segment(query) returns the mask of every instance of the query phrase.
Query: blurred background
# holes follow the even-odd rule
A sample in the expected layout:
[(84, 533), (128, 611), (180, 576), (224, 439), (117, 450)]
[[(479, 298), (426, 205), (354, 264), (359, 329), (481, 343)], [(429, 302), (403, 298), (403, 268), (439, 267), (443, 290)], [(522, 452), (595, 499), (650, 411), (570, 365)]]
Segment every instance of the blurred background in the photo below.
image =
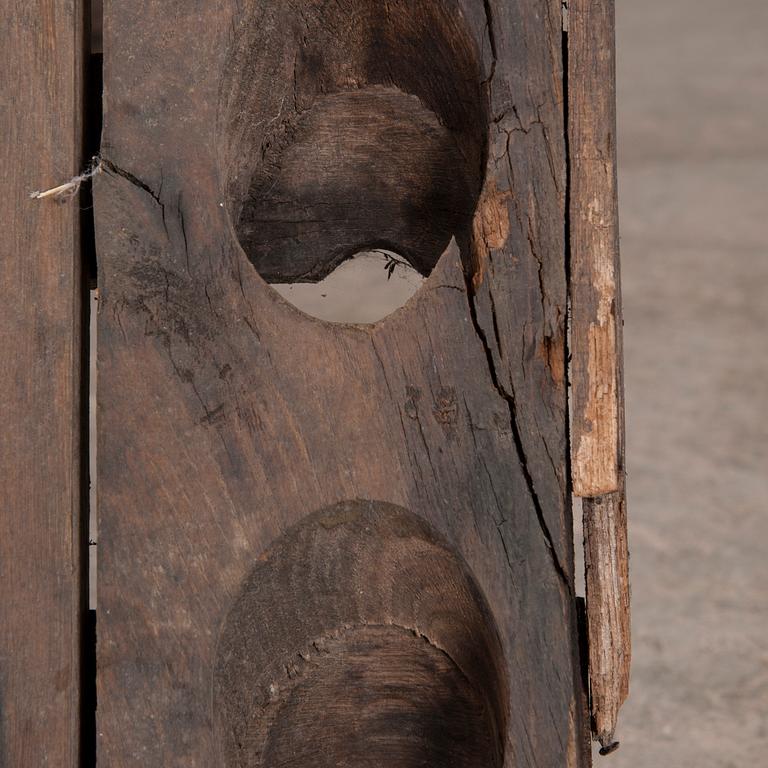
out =
[(738, 768), (768, 765), (768, 0), (617, 0), (619, 163), (626, 362), (628, 479), (634, 648), (631, 690), (619, 723), (620, 751), (595, 763), (616, 768)]

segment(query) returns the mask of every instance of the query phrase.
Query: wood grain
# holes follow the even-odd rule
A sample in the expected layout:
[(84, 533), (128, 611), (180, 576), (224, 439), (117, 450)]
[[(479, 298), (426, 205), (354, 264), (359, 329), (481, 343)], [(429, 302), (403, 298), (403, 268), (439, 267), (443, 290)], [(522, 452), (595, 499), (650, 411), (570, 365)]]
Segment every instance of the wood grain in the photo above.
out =
[(568, 46), (569, 54), (569, 133), (571, 189), (570, 222), (572, 332), (572, 476), (574, 493), (583, 499), (591, 707), (594, 732), (605, 750), (611, 747), (619, 709), (628, 694), (631, 649), (630, 634), (628, 555), (625, 488), (622, 320), (620, 286), (616, 160), (615, 17), (613, 0), (571, 0), (569, 4)]
[(84, 606), (81, 573), (80, 377), (82, 290), (80, 271), (79, 205), (29, 199), (30, 192), (58, 185), (81, 171), (82, 3), (71, 0), (11, 0), (3, 4), (0, 44), (4, 63), (0, 100), (0, 136), (2, 177), (0, 255), (0, 410), (3, 420), (0, 443), (0, 763), (5, 768), (79, 765), (79, 696), (81, 616)]
[(420, 765), (501, 766), (507, 697), (498, 629), (475, 581), (456, 551), (420, 518), (395, 505), (352, 500), (311, 515), (281, 537), (254, 566), (226, 620), (218, 643), (213, 706), (219, 739), (232, 766), (281, 765)]
[[(439, 765), (451, 738), (467, 735), (462, 765), (587, 766), (573, 576), (572, 523), (567, 491), (565, 160), (561, 12), (557, 0), (452, 0), (422, 3), (325, 0), (163, 3), (145, 0), (108, 5), (105, 20), (106, 81), (105, 170), (95, 182), (100, 288), (99, 342), (99, 760), (110, 766), (235, 766), (243, 752), (253, 765), (313, 765), (315, 751), (347, 759), (366, 754), (366, 734), (400, 746), (394, 766)], [(373, 326), (333, 325), (305, 316), (283, 301), (256, 270), (259, 229), (245, 230), (244, 210), (275, 210), (259, 181), (266, 172), (295, 201), (350, 200), (349, 188), (395, 212), (402, 189), (373, 193), (363, 185), (366, 164), (379, 169), (377, 127), (340, 131), (340, 163), (311, 165), (301, 153), (328, 140), (328, 115), (343, 103), (344, 114), (369, 115), (382, 91), (388, 94), (387, 129), (403, 131), (401, 144), (386, 136), (391, 165), (411, 177), (421, 205), (409, 214), (422, 220), (425, 284), (406, 306)], [(478, 158), (454, 170), (468, 179), (454, 231), (440, 231), (436, 214), (448, 170), (422, 162), (417, 152), (431, 136), (459, 144), (461, 157)], [(341, 514), (340, 530), (349, 532), (351, 570), (335, 552), (331, 535), (316, 519), (341, 504), (373, 505), (372, 538)], [(296, 223), (281, 232), (290, 248), (267, 242), (288, 267), (308, 252), (320, 264), (330, 253), (323, 227), (311, 238)], [(300, 673), (277, 704), (295, 727), (299, 758), (292, 762), (283, 731), (269, 728), (259, 693), (294, 673)], [(364, 223), (390, 227), (394, 251), (409, 252), (399, 215)], [(409, 523), (386, 531), (373, 525), (386, 517), (378, 505), (395, 506)], [(453, 123), (442, 114), (457, 88), (468, 115)], [(324, 194), (281, 174), (286, 167), (304, 167)], [(402, 693), (397, 714), (387, 709), (386, 678)], [(340, 745), (338, 712), (358, 725)], [(231, 673), (230, 658), (241, 659), (253, 678)], [(328, 216), (328, 230), (339, 231), (348, 215)], [(418, 32), (427, 26), (436, 39), (421, 46)], [(240, 602), (245, 594), (262, 596), (265, 604)]]

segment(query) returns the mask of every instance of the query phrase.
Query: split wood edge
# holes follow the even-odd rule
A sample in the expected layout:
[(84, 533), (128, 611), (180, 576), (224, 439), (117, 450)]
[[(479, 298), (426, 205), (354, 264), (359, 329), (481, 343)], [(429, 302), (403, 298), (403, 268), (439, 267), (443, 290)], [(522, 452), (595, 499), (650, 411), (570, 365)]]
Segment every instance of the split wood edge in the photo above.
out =
[(631, 650), (630, 629), (628, 558), (624, 458), (623, 358), (616, 163), (615, 0), (570, 0), (568, 7), (568, 122), (571, 184), (570, 229), (572, 410), (571, 457), (573, 493), (583, 499), (583, 509), (591, 717), (593, 734), (607, 754), (615, 749), (614, 735), (619, 711), (628, 694)]

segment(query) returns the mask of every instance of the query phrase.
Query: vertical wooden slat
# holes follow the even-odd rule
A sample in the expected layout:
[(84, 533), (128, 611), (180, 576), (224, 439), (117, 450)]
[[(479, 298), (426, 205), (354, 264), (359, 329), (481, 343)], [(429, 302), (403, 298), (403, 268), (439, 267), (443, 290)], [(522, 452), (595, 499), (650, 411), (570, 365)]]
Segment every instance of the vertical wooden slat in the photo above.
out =
[(594, 733), (606, 751), (612, 748), (618, 710), (628, 694), (630, 646), (629, 590), (624, 471), (624, 417), (622, 356), (622, 321), (620, 286), (616, 155), (615, 22), (614, 0), (571, 0), (569, 4), (569, 126), (571, 189), (570, 222), (572, 325), (572, 478), (575, 495), (583, 497), (591, 703)]
[(80, 566), (80, 449), (81, 285), (79, 261), (79, 206), (76, 199), (63, 204), (50, 199), (30, 200), (30, 191), (52, 187), (79, 172), (81, 164), (81, 95), (83, 6), (80, 0), (4, 0), (0, 30), (0, 50), (4, 59), (0, 101), (0, 136), (2, 180), (0, 199), (0, 412), (3, 418), (0, 433), (0, 765), (6, 768), (78, 765), (81, 585)]

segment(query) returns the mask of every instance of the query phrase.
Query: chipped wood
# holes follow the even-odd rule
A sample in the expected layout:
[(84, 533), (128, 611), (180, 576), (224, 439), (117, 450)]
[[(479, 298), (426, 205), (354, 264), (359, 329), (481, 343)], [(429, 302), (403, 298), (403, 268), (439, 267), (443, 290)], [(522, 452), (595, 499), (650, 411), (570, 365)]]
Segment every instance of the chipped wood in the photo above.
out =
[(583, 498), (592, 729), (606, 754), (613, 749), (613, 738), (619, 709), (628, 694), (630, 655), (629, 585), (624, 468), (624, 417), (622, 355), (622, 322), (620, 289), (616, 158), (614, 0), (570, 0), (568, 40), (569, 61), (568, 84), (571, 202), (570, 206), (572, 405), (571, 457), (573, 492)]
[(510, 228), (509, 209), (508, 202), (510, 191), (499, 192), (494, 178), (490, 178), (484, 187), (480, 197), (478, 201), (472, 224), (473, 287), (475, 291), (482, 285), (489, 254), (493, 250), (503, 250), (509, 236)]

